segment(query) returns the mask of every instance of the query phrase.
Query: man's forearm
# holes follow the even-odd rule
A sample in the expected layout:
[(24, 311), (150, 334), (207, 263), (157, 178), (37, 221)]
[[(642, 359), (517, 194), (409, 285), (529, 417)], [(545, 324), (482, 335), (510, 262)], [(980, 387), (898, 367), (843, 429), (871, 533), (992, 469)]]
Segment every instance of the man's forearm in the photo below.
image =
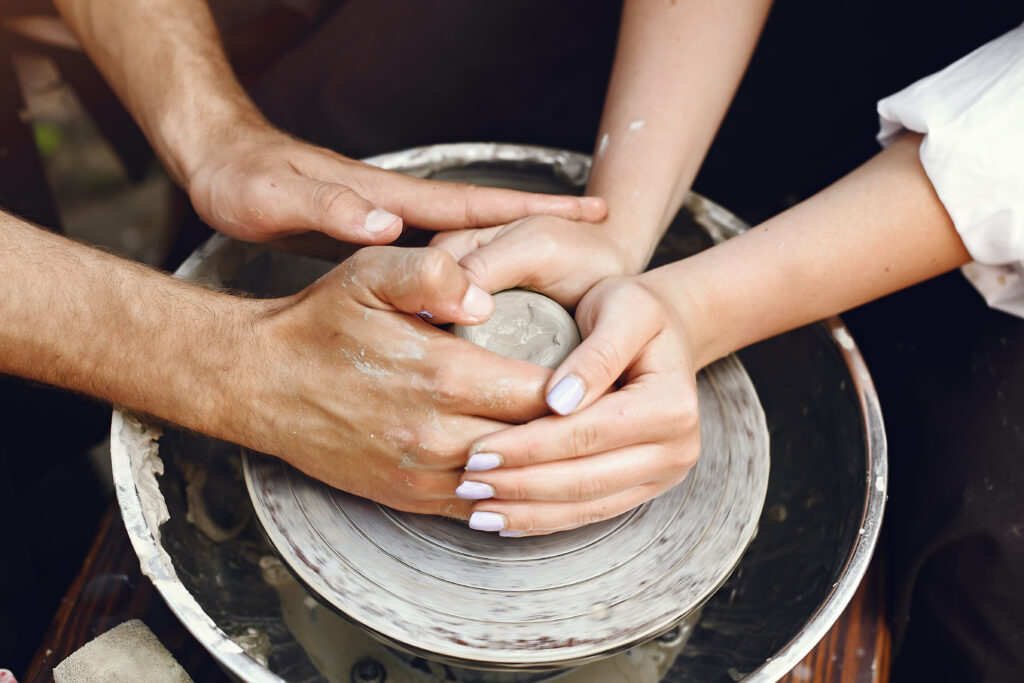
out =
[(676, 310), (691, 338), (699, 366), (759, 340), (838, 313), (963, 265), (971, 259), (918, 158), (921, 136), (910, 133), (870, 161), (816, 195), (742, 235), (682, 261), (646, 273), (640, 278)]
[(204, 432), (223, 437), (234, 436), (232, 429), (220, 420), (223, 396), (245, 394), (245, 382), (239, 381), (239, 359), (254, 341), (250, 330), (261, 303), (210, 291), (33, 227), (12, 216), (0, 213), (0, 367), (0, 371), (82, 392)]
[(626, 249), (637, 251), (645, 264), (661, 234), (677, 212), (695, 176), (749, 60), (770, 6), (770, 0), (736, 2), (629, 0), (625, 3), (615, 63), (603, 114), (588, 191), (609, 201), (609, 221), (629, 233), (616, 236)]
[(262, 116), (239, 84), (227, 60), (207, 4), (201, 0), (54, 0), (64, 19), (141, 127), (170, 172), (180, 184), (187, 187), (189, 175), (204, 147), (218, 136), (227, 135), (242, 121), (262, 121)]

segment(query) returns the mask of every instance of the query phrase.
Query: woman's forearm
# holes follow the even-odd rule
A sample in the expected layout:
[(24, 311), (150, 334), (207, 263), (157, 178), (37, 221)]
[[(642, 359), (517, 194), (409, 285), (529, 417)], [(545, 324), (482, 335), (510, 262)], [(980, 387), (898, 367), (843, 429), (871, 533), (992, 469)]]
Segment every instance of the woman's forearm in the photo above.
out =
[(742, 235), (682, 261), (643, 274), (642, 281), (677, 312), (691, 339), (698, 367), (756, 341), (835, 314), (945, 272), (970, 261), (970, 257), (918, 159), (921, 136), (911, 133), (827, 189)]
[(594, 164), (587, 192), (605, 198), (609, 206), (609, 222), (619, 234), (613, 236), (634, 260), (635, 270), (640, 270), (651, 256), (653, 248), (682, 203), (744, 71), (770, 7), (770, 0), (750, 0), (734, 3), (694, 0), (629, 0), (625, 3), (615, 62), (594, 153)]

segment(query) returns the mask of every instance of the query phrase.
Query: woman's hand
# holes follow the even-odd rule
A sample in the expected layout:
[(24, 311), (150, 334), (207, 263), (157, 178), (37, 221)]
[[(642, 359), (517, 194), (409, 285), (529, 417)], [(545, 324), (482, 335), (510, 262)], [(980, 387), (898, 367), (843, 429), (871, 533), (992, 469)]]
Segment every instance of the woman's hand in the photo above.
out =
[(195, 165), (184, 170), (184, 184), (199, 215), (215, 229), (242, 240), (264, 242), (314, 230), (343, 241), (365, 244), (385, 244), (399, 236), (404, 223), (433, 231), (496, 225), (534, 214), (548, 214), (572, 220), (597, 221), (605, 216), (607, 209), (601, 198), (547, 195), (414, 178), (375, 167), (295, 139), (261, 122), (239, 125), (205, 146)]
[(473, 528), (510, 535), (536, 535), (574, 528), (619, 515), (680, 483), (697, 460), (701, 446), (695, 372), (685, 330), (671, 315), (656, 295), (633, 278), (619, 277), (604, 279), (582, 298), (576, 317), (585, 340), (554, 373), (547, 385), (547, 404), (556, 414), (475, 439), (470, 449), (470, 457), (458, 491), (460, 497), (479, 500), (469, 523)]
[(600, 223), (580, 223), (551, 216), (533, 216), (501, 226), (486, 229), (451, 231), (436, 235), (430, 243), (452, 254), (474, 282), (487, 291), (494, 292), (515, 287), (523, 287), (542, 292), (567, 307), (574, 307), (587, 290), (601, 279), (609, 276), (634, 274), (644, 267), (649, 256), (647, 248), (637, 249), (618, 242), (619, 236), (628, 232), (607, 221)]

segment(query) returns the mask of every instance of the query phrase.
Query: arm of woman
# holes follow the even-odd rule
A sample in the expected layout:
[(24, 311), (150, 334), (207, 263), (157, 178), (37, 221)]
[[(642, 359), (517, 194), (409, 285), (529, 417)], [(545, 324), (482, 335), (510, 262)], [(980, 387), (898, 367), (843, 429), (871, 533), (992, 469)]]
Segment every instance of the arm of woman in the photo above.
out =
[[(464, 479), (491, 487), (494, 496), (477, 504), (471, 524), (513, 535), (550, 533), (618, 515), (683, 481), (700, 451), (700, 430), (694, 373), (714, 360), (751, 343), (834, 314), (962, 265), (970, 257), (917, 157), (922, 136), (911, 133), (824, 191), (744, 234), (684, 260), (632, 277), (607, 278), (588, 292), (579, 305), (577, 319), (586, 338), (553, 375), (547, 400), (557, 414), (475, 440)], [(606, 394), (621, 375), (624, 387)]]
[(533, 217), (496, 228), (452, 232), (436, 236), (434, 244), (451, 252), (479, 286), (491, 292), (516, 286), (527, 286), (542, 291), (567, 306), (575, 305), (586, 290), (604, 276), (639, 273), (645, 267), (663, 233), (681, 206), (748, 62), (770, 6), (769, 0), (747, 0), (739, 4), (698, 1), (629, 0), (624, 5), (616, 56), (594, 154), (587, 194), (605, 198), (609, 216), (597, 224), (577, 225), (553, 217)]

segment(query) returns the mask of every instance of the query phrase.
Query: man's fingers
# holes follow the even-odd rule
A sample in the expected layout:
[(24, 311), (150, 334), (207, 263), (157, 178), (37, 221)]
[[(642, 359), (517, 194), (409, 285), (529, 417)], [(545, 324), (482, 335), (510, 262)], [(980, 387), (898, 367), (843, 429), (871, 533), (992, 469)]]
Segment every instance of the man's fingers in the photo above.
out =
[(259, 219), (274, 223), (277, 228), (287, 228), (292, 231), (305, 230), (314, 230), (339, 240), (364, 244), (384, 244), (392, 241), (401, 233), (403, 222), (399, 216), (376, 206), (362, 197), (349, 186), (296, 175), (288, 180), (266, 181), (270, 187), (264, 189), (274, 199), (267, 204), (274, 207), (274, 214), (260, 215)]
[(550, 370), (533, 363), (504, 357), (456, 337), (450, 335), (449, 343), (436, 351), (447, 360), (443, 374), (437, 373), (435, 393), (449, 401), (453, 409), (465, 413), (498, 420), (508, 423), (520, 423), (540, 417), (548, 412), (542, 390), (550, 375)]
[(472, 283), (450, 254), (438, 248), (405, 249), (390, 247), (369, 247), (361, 250), (343, 265), (350, 282), (357, 286), (353, 293), (364, 305), (387, 308), (415, 314), (435, 324), (454, 322), (471, 325), (486, 321), (494, 311), (494, 302), (490, 295), (478, 286)]
[(595, 222), (605, 219), (608, 205), (601, 198), (542, 194), (448, 182), (417, 179), (399, 175), (397, 180), (387, 186), (387, 197), (368, 192), (379, 204), (403, 216), (407, 222), (422, 228), (437, 230), (495, 226), (533, 215), (550, 215), (568, 219)]
[[(418, 365), (417, 381), (446, 411), (495, 419), (514, 423), (536, 418), (548, 412), (542, 396), (551, 371), (533, 363), (503, 357), (441, 330), (421, 324), (396, 328), (389, 347), (375, 350), (378, 354), (401, 353), (405, 359), (413, 358)], [(494, 304), (490, 295), (471, 283), (449, 253), (435, 248), (407, 249), (391, 247), (366, 247), (343, 263), (321, 285), (325, 287), (341, 287), (360, 304), (376, 311), (399, 311), (416, 314), (432, 323), (478, 324), (492, 315)]]

